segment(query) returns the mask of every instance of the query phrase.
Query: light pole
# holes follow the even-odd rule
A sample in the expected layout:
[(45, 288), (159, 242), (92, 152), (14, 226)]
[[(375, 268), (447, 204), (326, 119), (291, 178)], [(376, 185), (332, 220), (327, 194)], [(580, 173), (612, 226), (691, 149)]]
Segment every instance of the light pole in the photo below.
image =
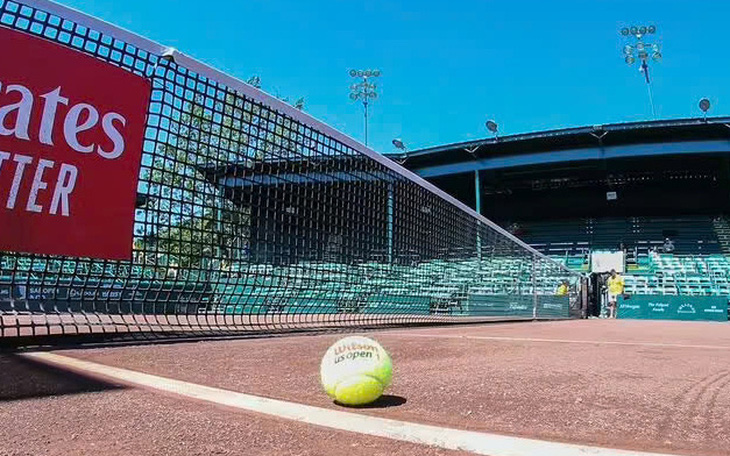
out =
[[(474, 174), (475, 200), (475, 211), (481, 215), (481, 194), (480, 173), (479, 169), (475, 169)], [(498, 125), (494, 120), (488, 120), (485, 122), (485, 126), (489, 132), (493, 134), (496, 140), (499, 140)], [(476, 153), (477, 148), (467, 149), (465, 150), (472, 155), (475, 160), (478, 159)]]
[(349, 96), (353, 100), (362, 100), (364, 111), (365, 145), (368, 146), (368, 108), (370, 99), (376, 99), (378, 95), (376, 91), (377, 86), (371, 79), (379, 77), (381, 73), (380, 70), (354, 70), (354, 69), (349, 72), (350, 76), (357, 79), (357, 82), (350, 86), (351, 91)]
[(623, 49), (624, 59), (625, 63), (630, 66), (637, 62), (637, 57), (640, 64), (639, 71), (643, 73), (646, 81), (651, 109), (653, 118), (657, 118), (654, 105), (650, 79), (648, 62), (649, 58), (657, 62), (661, 59), (662, 55), (658, 44), (648, 42), (644, 39), (646, 35), (654, 35), (656, 32), (656, 28), (653, 24), (649, 26), (634, 26), (621, 28), (620, 34), (625, 37), (633, 36), (636, 40), (634, 44), (626, 44)]

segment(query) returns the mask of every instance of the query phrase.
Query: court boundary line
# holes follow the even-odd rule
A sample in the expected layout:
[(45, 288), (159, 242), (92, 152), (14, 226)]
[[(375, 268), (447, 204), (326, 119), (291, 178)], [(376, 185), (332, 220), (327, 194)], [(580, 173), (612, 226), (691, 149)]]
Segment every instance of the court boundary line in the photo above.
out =
[(677, 344), (654, 342), (605, 341), (565, 339), (535, 338), (523, 337), (495, 336), (482, 336), (435, 334), (409, 333), (401, 331), (384, 331), (383, 334), (410, 337), (433, 338), (455, 339), (468, 340), (477, 340), (515, 342), (561, 343), (568, 344), (599, 345), (635, 346), (661, 348), (705, 349), (722, 350), (730, 350), (730, 346), (691, 344)]
[(335, 410), (252, 395), (158, 376), (92, 362), (48, 352), (31, 352), (21, 355), (34, 360), (75, 371), (98, 376), (135, 386), (211, 403), (297, 422), (343, 431), (436, 447), (447, 450), (463, 451), (490, 456), (542, 456), (546, 454), (558, 454), (565, 456), (671, 456), (666, 454), (613, 449), (516, 437), (415, 423), (344, 411)]

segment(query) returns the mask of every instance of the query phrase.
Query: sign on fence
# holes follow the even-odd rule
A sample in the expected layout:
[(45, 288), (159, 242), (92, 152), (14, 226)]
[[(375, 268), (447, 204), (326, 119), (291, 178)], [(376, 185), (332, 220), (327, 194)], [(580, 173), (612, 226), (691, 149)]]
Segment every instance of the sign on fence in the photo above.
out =
[(0, 27), (0, 104), (0, 250), (31, 253), (63, 255), (104, 259), (130, 259), (137, 186), (146, 116), (151, 90), (149, 81), (120, 68), (59, 44), (21, 32)]
[(92, 280), (89, 288), (85, 288), (79, 283), (68, 282), (47, 286), (40, 283), (31, 283), (23, 285), (0, 285), (0, 312), (7, 311), (26, 313), (66, 312), (71, 313), (84, 312), (123, 315), (127, 314), (196, 313), (207, 306), (214, 294), (210, 284), (200, 283), (139, 281), (120, 282)]
[(698, 320), (728, 321), (728, 298), (715, 296), (695, 296), (631, 295), (629, 299), (619, 298), (617, 318), (637, 319)]
[(502, 295), (470, 294), (466, 306), (465, 313), (471, 316), (502, 316), (506, 315), (524, 317), (553, 318), (568, 318), (570, 314), (570, 304), (568, 296), (538, 295), (536, 301), (534, 295)]

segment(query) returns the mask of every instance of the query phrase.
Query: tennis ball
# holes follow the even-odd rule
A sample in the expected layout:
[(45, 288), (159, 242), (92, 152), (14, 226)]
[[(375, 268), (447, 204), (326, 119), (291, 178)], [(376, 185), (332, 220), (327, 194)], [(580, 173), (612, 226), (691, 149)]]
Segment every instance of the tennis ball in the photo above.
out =
[(378, 399), (389, 386), (392, 379), (392, 361), (385, 349), (377, 342), (369, 338), (358, 336), (350, 336), (339, 340), (328, 349), (323, 357), (320, 368), (321, 383), (326, 393), (340, 404), (347, 405), (363, 405), (371, 403)]

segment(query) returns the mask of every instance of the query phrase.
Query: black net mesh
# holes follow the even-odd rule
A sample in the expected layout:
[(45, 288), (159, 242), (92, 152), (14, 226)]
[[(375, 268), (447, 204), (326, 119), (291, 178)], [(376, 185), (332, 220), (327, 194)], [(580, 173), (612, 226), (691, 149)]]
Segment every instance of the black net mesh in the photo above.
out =
[[(0, 25), (44, 37), (151, 79), (153, 87), (139, 178), (132, 261), (113, 261), (0, 252), (0, 336), (4, 341), (52, 335), (82, 335), (163, 337), (177, 335), (212, 334), (480, 320), (496, 318), (567, 318), (576, 316), (578, 276), (542, 257), (402, 173), (306, 123), (276, 109), (267, 95), (251, 97), (166, 59), (75, 22), (17, 2), (0, 0)], [(572, 282), (568, 296), (556, 296), (556, 288), (564, 278)]]

